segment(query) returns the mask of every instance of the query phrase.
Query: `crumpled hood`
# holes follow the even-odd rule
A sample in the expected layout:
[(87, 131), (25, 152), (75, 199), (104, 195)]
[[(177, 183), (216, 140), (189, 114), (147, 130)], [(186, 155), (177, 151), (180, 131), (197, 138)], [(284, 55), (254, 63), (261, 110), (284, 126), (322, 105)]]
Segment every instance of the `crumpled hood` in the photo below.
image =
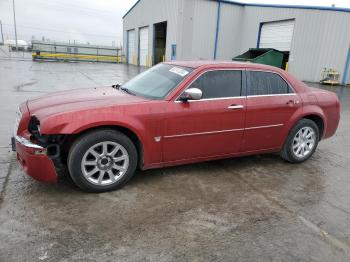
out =
[(91, 109), (95, 109), (101, 107), (112, 106), (135, 103), (150, 101), (141, 97), (131, 95), (119, 90), (117, 90), (111, 87), (101, 87), (97, 88), (76, 89), (52, 93), (36, 98), (27, 101), (28, 109), (31, 115), (35, 115), (39, 118), (61, 113)]

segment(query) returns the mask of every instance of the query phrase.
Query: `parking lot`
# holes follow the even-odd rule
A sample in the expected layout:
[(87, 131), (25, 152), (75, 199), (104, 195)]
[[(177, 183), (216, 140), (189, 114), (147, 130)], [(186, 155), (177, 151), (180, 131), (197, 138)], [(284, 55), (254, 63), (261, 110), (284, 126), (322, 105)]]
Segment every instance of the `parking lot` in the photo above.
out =
[(37, 62), (21, 58), (9, 59), (0, 59), (0, 110), (1, 114), (0, 137), (0, 261), (144, 261), (336, 261), (350, 261), (350, 178), (348, 165), (350, 161), (350, 89), (346, 87), (326, 87), (340, 95), (342, 107), (340, 126), (335, 136), (320, 143), (317, 151), (311, 159), (300, 165), (288, 164), (276, 155), (264, 155), (208, 162), (197, 164), (138, 172), (132, 180), (121, 190), (100, 194), (88, 194), (80, 191), (68, 177), (58, 185), (46, 185), (33, 180), (21, 171), (9, 146), (16, 110), (19, 103), (32, 97), (59, 90), (106, 85), (121, 83), (142, 71), (142, 68), (116, 64)]

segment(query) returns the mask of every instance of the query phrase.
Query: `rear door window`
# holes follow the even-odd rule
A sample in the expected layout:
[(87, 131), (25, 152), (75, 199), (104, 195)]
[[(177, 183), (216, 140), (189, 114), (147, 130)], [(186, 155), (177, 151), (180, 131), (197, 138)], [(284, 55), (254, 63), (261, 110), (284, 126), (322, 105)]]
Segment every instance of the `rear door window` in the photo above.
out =
[(284, 79), (276, 73), (259, 71), (247, 71), (247, 95), (265, 95), (284, 94), (293, 93), (290, 87)]
[(190, 88), (197, 88), (201, 90), (203, 94), (201, 99), (220, 98), (241, 96), (242, 78), (242, 72), (239, 70), (218, 70), (216, 71), (210, 71), (203, 74), (198, 78), (191, 84)]

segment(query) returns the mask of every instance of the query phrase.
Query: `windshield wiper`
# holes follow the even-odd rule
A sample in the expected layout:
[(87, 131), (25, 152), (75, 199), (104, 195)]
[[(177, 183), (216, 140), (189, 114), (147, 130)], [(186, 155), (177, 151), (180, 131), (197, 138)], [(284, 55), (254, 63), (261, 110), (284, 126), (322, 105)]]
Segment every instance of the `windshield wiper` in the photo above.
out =
[(136, 94), (132, 92), (132, 91), (127, 88), (123, 87), (119, 87), (119, 89), (129, 94), (136, 96)]

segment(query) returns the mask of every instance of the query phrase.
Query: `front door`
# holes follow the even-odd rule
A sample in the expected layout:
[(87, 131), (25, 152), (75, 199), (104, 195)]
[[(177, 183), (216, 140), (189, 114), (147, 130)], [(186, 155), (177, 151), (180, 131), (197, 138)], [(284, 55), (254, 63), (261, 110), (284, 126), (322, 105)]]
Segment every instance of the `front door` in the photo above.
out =
[(239, 70), (218, 70), (204, 72), (194, 81), (187, 88), (195, 87), (201, 89), (203, 94), (202, 99), (183, 102), (178, 100), (169, 102), (167, 109), (167, 118), (165, 121), (165, 133), (163, 137), (163, 162), (170, 162), (182, 160), (194, 159), (204, 157), (231, 154), (239, 151), (244, 130), (244, 125), (246, 102), (246, 97), (241, 96), (242, 84), (242, 72)]
[(284, 127), (288, 122), (292, 116), (301, 105), (299, 95), (293, 91), (289, 85), (280, 75), (271, 72), (255, 71), (246, 71), (247, 83), (246, 87), (247, 93), (247, 105), (245, 130), (243, 146), (243, 151), (253, 151), (277, 148), (283, 143), (284, 136), (282, 131)]

